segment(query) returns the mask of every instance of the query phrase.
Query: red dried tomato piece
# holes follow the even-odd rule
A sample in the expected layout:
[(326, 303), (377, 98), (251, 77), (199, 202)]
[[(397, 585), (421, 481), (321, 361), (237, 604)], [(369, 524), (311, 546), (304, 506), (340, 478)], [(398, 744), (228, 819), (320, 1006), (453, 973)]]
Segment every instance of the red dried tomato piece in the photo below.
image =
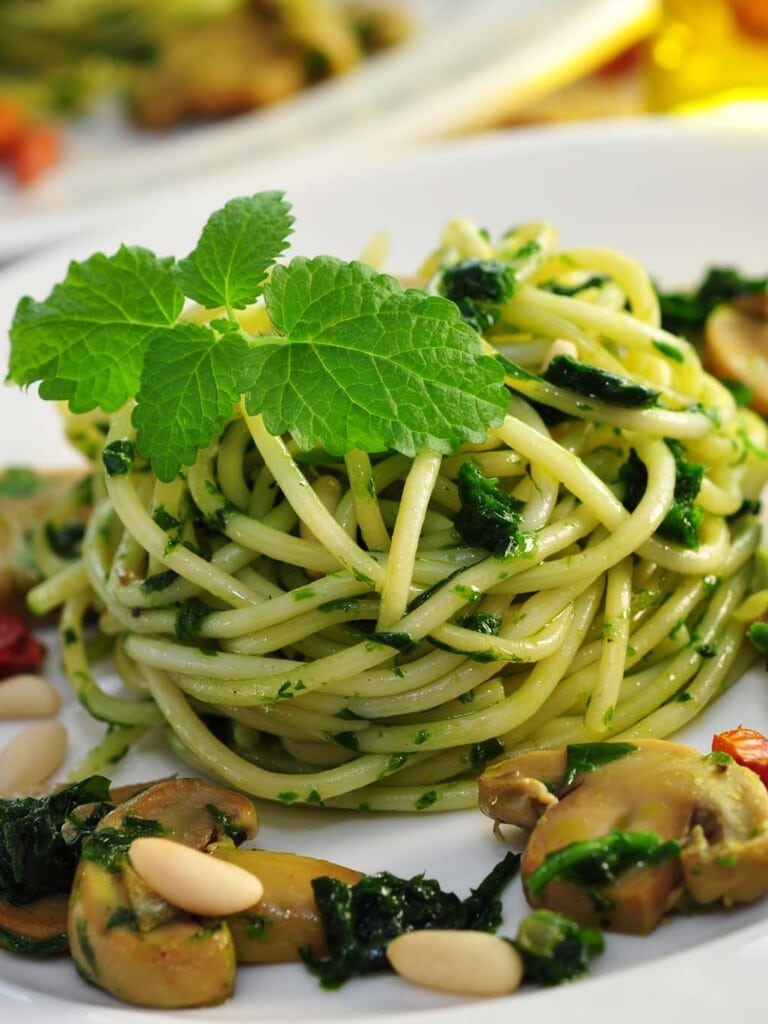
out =
[(768, 738), (758, 731), (740, 726), (735, 729), (716, 734), (713, 738), (712, 749), (729, 754), (736, 762), (754, 771), (768, 787)]
[(18, 617), (7, 613), (0, 613), (0, 679), (19, 673), (35, 671), (40, 667), (45, 655), (45, 647), (32, 633), (24, 621)]

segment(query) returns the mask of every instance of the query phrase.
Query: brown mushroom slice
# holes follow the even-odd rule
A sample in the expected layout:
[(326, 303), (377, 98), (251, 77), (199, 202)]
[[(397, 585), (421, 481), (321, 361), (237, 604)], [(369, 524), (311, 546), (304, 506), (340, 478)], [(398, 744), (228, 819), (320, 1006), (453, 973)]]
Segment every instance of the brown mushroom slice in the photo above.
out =
[(63, 894), (52, 894), (42, 897), (29, 905), (15, 906), (0, 898), (0, 946), (16, 954), (31, 956), (48, 956), (66, 952), (68, 947), (67, 938), (67, 896)]
[(543, 813), (558, 800), (557, 795), (566, 773), (566, 751), (562, 750), (538, 750), (507, 758), (502, 758), (487, 767), (478, 779), (478, 798), (480, 811), (499, 822), (515, 825), (524, 829), (532, 829)]
[(226, 918), (234, 940), (238, 963), (272, 963), (300, 960), (298, 949), (308, 946), (316, 957), (327, 954), (325, 934), (312, 890), (312, 880), (322, 876), (331, 876), (351, 885), (360, 880), (362, 873), (328, 861), (285, 852), (235, 849), (226, 846), (212, 850), (213, 854), (255, 874), (264, 885), (264, 894), (256, 908)]
[(176, 1008), (217, 1004), (232, 995), (236, 967), (234, 942), (225, 922), (204, 921), (171, 907), (143, 884), (126, 858), (130, 842), (140, 834), (158, 834), (201, 850), (227, 838), (251, 838), (257, 831), (257, 815), (249, 798), (197, 779), (170, 779), (147, 788), (106, 815), (85, 845), (75, 877), (69, 907), (68, 934), (71, 952), (81, 973), (91, 982), (127, 1002), (159, 1008)]
[[(630, 867), (615, 883), (600, 888), (598, 894), (574, 883), (554, 878), (535, 898), (528, 892), (529, 903), (564, 913), (585, 925), (641, 934), (651, 931), (686, 889), (695, 902), (736, 902), (755, 899), (768, 891), (768, 791), (756, 775), (742, 766), (715, 756), (704, 756), (692, 748), (663, 740), (638, 740), (635, 750), (575, 779), (574, 784), (543, 812), (531, 834), (521, 862), (524, 882), (551, 854), (575, 842), (609, 836), (613, 831), (651, 833), (662, 841), (676, 840), (684, 844), (681, 856), (653, 865)], [(518, 760), (512, 756), (506, 768), (511, 772)]]
[(753, 406), (763, 413), (768, 413), (768, 298), (764, 294), (751, 296), (733, 303), (720, 306), (708, 317), (705, 328), (705, 350), (707, 367), (718, 377), (740, 381), (752, 389), (754, 393)]

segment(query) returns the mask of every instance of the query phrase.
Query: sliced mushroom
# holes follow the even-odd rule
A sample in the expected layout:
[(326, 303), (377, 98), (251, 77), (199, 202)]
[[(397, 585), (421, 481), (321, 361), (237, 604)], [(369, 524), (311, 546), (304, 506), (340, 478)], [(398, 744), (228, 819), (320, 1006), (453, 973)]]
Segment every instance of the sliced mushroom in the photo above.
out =
[(314, 897), (311, 880), (323, 876), (331, 876), (349, 884), (355, 884), (363, 875), (359, 872), (325, 860), (290, 853), (250, 849), (246, 850), (223, 846), (212, 851), (214, 855), (248, 870), (260, 879), (264, 888), (262, 899), (253, 911), (229, 916), (228, 921), (234, 940), (238, 963), (272, 963), (300, 960), (300, 947), (309, 947), (316, 957), (327, 953), (325, 934)]
[(483, 813), (503, 823), (512, 824), (527, 830), (532, 829), (546, 809), (557, 802), (557, 790), (561, 787), (566, 770), (566, 755), (564, 750), (537, 750), (509, 758), (502, 758), (487, 767), (479, 779), (479, 805)]
[(705, 349), (708, 368), (716, 375), (723, 378), (742, 382), (754, 391), (753, 406), (764, 414), (768, 413), (768, 296), (760, 294), (718, 307), (708, 318), (705, 329)]
[(172, 907), (147, 888), (132, 868), (126, 854), (131, 841), (139, 835), (155, 833), (201, 850), (227, 838), (248, 839), (257, 832), (257, 815), (248, 798), (197, 779), (171, 779), (149, 787), (105, 815), (84, 847), (70, 897), (68, 928), (69, 947), (80, 971), (87, 979), (125, 1001), (150, 1007), (175, 1008), (217, 1004), (232, 995), (235, 973), (235, 947), (226, 922), (202, 920)]
[[(480, 807), (495, 820), (533, 829), (523, 855), (522, 874), (524, 884), (548, 856), (576, 842), (622, 833), (650, 833), (662, 841), (680, 841), (681, 853), (655, 864), (638, 862), (610, 884), (594, 887), (554, 878), (536, 895), (526, 886), (528, 902), (566, 914), (582, 924), (641, 934), (651, 931), (686, 892), (695, 903), (733, 903), (755, 900), (768, 891), (768, 790), (753, 772), (717, 755), (704, 756), (690, 747), (662, 740), (642, 740), (630, 752), (576, 778), (565, 787), (566, 752), (539, 752), (503, 759), (486, 770), (479, 783)], [(555, 791), (556, 798), (542, 808), (537, 799), (536, 781)]]
[(0, 946), (14, 953), (27, 956), (47, 956), (66, 952), (68, 947), (66, 931), (67, 917), (67, 894), (53, 894), (42, 897), (31, 904), (22, 906), (15, 906), (0, 898)]

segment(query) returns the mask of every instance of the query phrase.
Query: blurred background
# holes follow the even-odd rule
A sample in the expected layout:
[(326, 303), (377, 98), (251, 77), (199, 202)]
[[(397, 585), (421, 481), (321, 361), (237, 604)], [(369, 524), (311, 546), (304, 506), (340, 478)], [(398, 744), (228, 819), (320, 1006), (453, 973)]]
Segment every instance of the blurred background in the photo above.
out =
[(272, 172), (295, 176), (329, 173), (341, 161), (390, 152), (435, 138), (532, 125), (655, 115), (714, 119), (768, 132), (768, 0), (426, 0), (0, 0), (0, 264), (110, 218), (121, 204), (238, 168), (240, 180), (262, 181)]

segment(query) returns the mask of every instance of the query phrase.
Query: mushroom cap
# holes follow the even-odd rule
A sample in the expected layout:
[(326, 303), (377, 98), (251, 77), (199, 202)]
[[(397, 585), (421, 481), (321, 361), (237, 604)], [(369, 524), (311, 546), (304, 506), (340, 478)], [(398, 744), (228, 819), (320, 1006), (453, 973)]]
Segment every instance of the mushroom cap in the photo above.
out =
[(768, 298), (764, 295), (750, 296), (751, 300), (721, 305), (708, 317), (705, 329), (705, 349), (708, 368), (718, 377), (740, 381), (752, 388), (754, 393), (753, 406), (764, 414), (768, 414)]
[[(704, 755), (687, 746), (663, 740), (638, 740), (632, 752), (577, 777), (568, 788), (562, 788), (566, 767), (566, 751), (547, 751), (507, 758), (490, 767), (490, 780), (480, 777), (481, 806), (500, 820), (524, 826), (533, 816), (532, 803), (519, 796), (535, 790), (525, 773), (531, 769), (546, 772), (544, 780), (558, 794), (537, 816), (520, 865), (524, 882), (550, 854), (574, 842), (608, 836), (615, 831), (652, 833), (662, 841), (676, 840), (684, 844), (680, 857), (630, 868), (615, 882), (601, 888), (599, 901), (590, 891), (572, 882), (554, 879), (536, 896), (526, 891), (529, 902), (570, 916), (584, 925), (641, 934), (652, 930), (667, 911), (677, 904), (685, 891), (697, 903), (752, 901), (768, 891), (768, 791), (754, 772), (720, 756)], [(508, 800), (498, 791), (506, 778), (513, 796)], [(499, 810), (513, 812), (500, 818)]]
[(270, 963), (300, 960), (299, 948), (308, 947), (316, 958), (327, 954), (326, 936), (315, 899), (312, 880), (322, 876), (333, 877), (351, 886), (361, 879), (363, 873), (325, 860), (285, 852), (251, 849), (236, 849), (224, 846), (212, 851), (213, 855), (250, 871), (262, 881), (264, 892), (254, 915), (248, 911), (230, 916), (228, 922), (234, 940), (238, 963)]
[(173, 907), (148, 889), (131, 866), (126, 853), (137, 821), (152, 823), (168, 838), (203, 851), (232, 832), (245, 839), (254, 836), (259, 824), (254, 806), (247, 797), (197, 779), (169, 779), (146, 788), (103, 817), (93, 835), (104, 844), (107, 856), (98, 855), (97, 847), (86, 842), (75, 877), (69, 903), (68, 937), (73, 958), (84, 977), (124, 1001), (150, 1007), (171, 1008), (212, 1005), (227, 999), (233, 992), (236, 964), (234, 943), (226, 923), (197, 918)]

